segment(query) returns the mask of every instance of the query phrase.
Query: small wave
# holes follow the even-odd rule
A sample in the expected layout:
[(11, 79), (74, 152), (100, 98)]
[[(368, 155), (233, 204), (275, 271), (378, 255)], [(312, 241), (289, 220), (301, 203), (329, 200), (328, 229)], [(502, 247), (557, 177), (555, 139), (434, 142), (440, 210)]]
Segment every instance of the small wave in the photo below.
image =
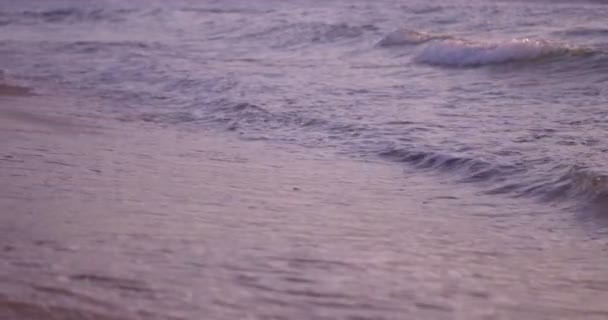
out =
[(524, 190), (523, 195), (536, 195), (548, 200), (570, 199), (581, 200), (588, 204), (608, 204), (608, 176), (588, 169), (584, 169), (573, 167), (557, 179), (549, 182), (535, 185)]
[(378, 43), (379, 46), (387, 47), (392, 46), (417, 45), (433, 40), (440, 39), (449, 39), (449, 36), (441, 35), (435, 35), (427, 33), (406, 29), (400, 29), (389, 33), (382, 39)]
[(463, 178), (462, 182), (475, 182), (490, 181), (499, 179), (506, 174), (514, 172), (515, 168), (510, 166), (493, 164), (489, 162), (478, 159), (456, 156), (434, 152), (399, 149), (389, 149), (379, 153), (380, 157), (388, 158), (396, 161), (409, 163), (417, 168), (424, 169), (429, 169), (460, 174)]
[(435, 13), (443, 11), (445, 8), (442, 6), (427, 6), (429, 7), (425, 7), (407, 8), (409, 7), (403, 8), (415, 14), (422, 14), (420, 15), (426, 14)]
[(564, 171), (564, 168), (557, 168), (549, 171), (557, 174), (534, 179), (527, 177), (520, 176), (512, 177), (503, 184), (499, 185), (494, 188), (486, 191), (489, 194), (509, 194), (518, 197), (522, 197), (535, 198), (545, 202), (566, 202), (573, 203), (578, 208), (599, 208), (605, 212), (608, 202), (608, 175), (603, 174), (590, 170), (574, 166)]
[(486, 44), (470, 42), (462, 40), (451, 40), (432, 42), (425, 46), (415, 57), (415, 61), (426, 64), (460, 67), (477, 66), (503, 63), (531, 61), (545, 58), (556, 57), (567, 55), (578, 55), (589, 53), (589, 50), (566, 47), (540, 40), (522, 39), (519, 40), (512, 40), (507, 42)]
[(456, 156), (437, 152), (389, 148), (379, 153), (381, 157), (400, 162), (404, 162), (418, 169), (449, 173), (460, 177), (459, 182), (468, 183), (480, 183), (489, 188), (484, 193), (491, 194), (503, 194), (518, 197), (526, 197), (548, 202), (563, 201), (569, 201), (586, 206), (608, 206), (608, 175), (599, 173), (588, 169), (577, 167), (557, 167), (549, 171), (556, 173), (552, 175), (535, 175), (523, 166), (507, 165), (501, 165), (482, 160), (464, 156)]

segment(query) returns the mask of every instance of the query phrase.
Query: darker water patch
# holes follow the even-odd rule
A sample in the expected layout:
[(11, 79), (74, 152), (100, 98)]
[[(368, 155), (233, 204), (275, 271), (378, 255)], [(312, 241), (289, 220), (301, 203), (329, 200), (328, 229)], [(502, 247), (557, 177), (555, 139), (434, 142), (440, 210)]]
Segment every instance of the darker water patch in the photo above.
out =
[(148, 293), (152, 291), (144, 282), (136, 280), (123, 278), (113, 277), (102, 275), (90, 273), (84, 273), (82, 274), (77, 274), (69, 276), (69, 279), (73, 281), (84, 282), (94, 285), (100, 286), (113, 289), (125, 290), (137, 292)]
[(81, 307), (77, 308), (54, 305), (46, 303), (41, 303), (26, 301), (4, 299), (0, 299), (0, 315), (4, 319), (87, 319), (110, 320), (120, 320), (125, 319), (125, 315), (119, 316), (109, 313), (88, 310), (87, 308)]
[(220, 7), (189, 7), (180, 9), (180, 11), (185, 12), (203, 14), (216, 14), (220, 15), (227, 14), (262, 14), (272, 12), (272, 10), (263, 10), (258, 8), (252, 7), (231, 7), (233, 8), (227, 7), (222, 6)]
[(582, 37), (608, 37), (608, 28), (603, 28), (597, 27), (599, 28), (583, 27), (576, 27), (568, 29), (554, 32), (552, 33), (559, 36)]
[(161, 44), (149, 42), (133, 41), (75, 41), (73, 42), (65, 43), (62, 48), (56, 48), (60, 51), (66, 51), (76, 53), (91, 53), (109, 49), (114, 49), (118, 50), (127, 49), (155, 50), (163, 48)]
[(81, 23), (106, 21), (109, 22), (117, 22), (126, 21), (128, 15), (136, 11), (131, 9), (100, 9), (68, 8), (58, 8), (46, 10), (40, 10), (8, 11), (0, 13), (0, 20), (4, 26), (13, 24), (22, 25), (26, 25), (42, 23), (52, 24), (65, 23)]
[(0, 83), (0, 97), (3, 96), (30, 96), (34, 93), (33, 92), (32, 88), (21, 86), (8, 84), (4, 84)]

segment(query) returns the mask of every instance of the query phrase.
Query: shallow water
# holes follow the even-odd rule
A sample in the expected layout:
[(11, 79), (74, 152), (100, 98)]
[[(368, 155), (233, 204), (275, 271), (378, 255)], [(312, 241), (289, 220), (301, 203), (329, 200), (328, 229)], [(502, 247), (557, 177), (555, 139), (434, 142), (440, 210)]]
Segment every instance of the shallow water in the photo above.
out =
[[(400, 170), (401, 179), (422, 179), (429, 188), (402, 196), (409, 201), (423, 197), (442, 199), (442, 206), (430, 211), (489, 217), (489, 223), (507, 224), (518, 231), (491, 252), (502, 252), (522, 238), (531, 237), (553, 256), (561, 252), (549, 229), (570, 240), (563, 252), (583, 251), (581, 241), (605, 238), (608, 191), (608, 4), (604, 1), (369, 1), (148, 1), (144, 2), (53, 0), (0, 1), (0, 75), (3, 82), (34, 88), (34, 93), (78, 97), (85, 109), (137, 124), (150, 123), (204, 135), (213, 132), (297, 148), (302, 153), (336, 154)], [(603, 245), (591, 245), (590, 252), (549, 261), (560, 275), (589, 267), (597, 281), (602, 273), (592, 266)], [(569, 285), (565, 276), (558, 279), (524, 286), (521, 292), (552, 292)], [(399, 266), (378, 276), (381, 281), (372, 288), (391, 288), (389, 273), (413, 271)], [(277, 289), (283, 281), (256, 276), (247, 283)], [(548, 299), (547, 306), (522, 310), (539, 317), (557, 310)], [(314, 269), (333, 269), (307, 260), (296, 265)], [(342, 249), (347, 257), (357, 250), (351, 248), (327, 249), (329, 256)], [(571, 303), (574, 296), (554, 297), (558, 305)], [(500, 292), (500, 280), (487, 282), (497, 286), (490, 292)], [(434, 282), (423, 276), (419, 282), (431, 286)], [(366, 241), (382, 241), (380, 235), (372, 235)], [(366, 287), (355, 280), (355, 293)], [(392, 308), (399, 298), (386, 298)], [(571, 259), (581, 262), (577, 267), (566, 263)], [(402, 310), (385, 311), (396, 317)], [(521, 291), (508, 287), (513, 297)], [(254, 254), (259, 263), (271, 263)], [(525, 262), (543, 264), (542, 258)], [(444, 289), (444, 276), (436, 284)], [(330, 241), (326, 234), (319, 241)]]
[(70, 117), (63, 103), (44, 97), (10, 102), (21, 115), (4, 113), (8, 100), (1, 99), (0, 180), (5, 181), (0, 193), (0, 313), (2, 319), (321, 319), (605, 319), (608, 314), (606, 307), (606, 237), (597, 230), (603, 220), (568, 214), (529, 199), (512, 199), (477, 193), (473, 188), (459, 188), (450, 183), (451, 178), (400, 171), (401, 164), (382, 161), (358, 161), (309, 148), (238, 140), (142, 123), (119, 123), (98, 117)]

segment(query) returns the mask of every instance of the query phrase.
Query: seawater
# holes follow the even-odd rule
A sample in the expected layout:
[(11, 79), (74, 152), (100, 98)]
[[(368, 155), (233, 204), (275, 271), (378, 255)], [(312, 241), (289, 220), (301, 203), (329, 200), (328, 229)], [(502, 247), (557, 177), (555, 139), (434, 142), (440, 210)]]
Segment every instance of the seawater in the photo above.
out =
[(31, 86), (40, 92), (57, 91), (103, 101), (99, 110), (136, 121), (148, 121), (177, 126), (235, 132), (247, 139), (259, 139), (336, 151), (360, 158), (380, 158), (403, 163), (405, 167), (426, 175), (448, 175), (456, 185), (503, 197), (526, 197), (550, 204), (560, 203), (566, 211), (591, 206), (602, 209), (608, 198), (608, 25), (608, 4), (603, 1), (344, 1), (157, 1), (135, 2), (113, 1), (0, 1), (0, 66), (4, 78)]
[[(134, 1), (102, 0), (0, 0), (0, 93), (23, 97), (0, 98), (0, 130), (0, 318), (12, 312), (17, 318), (186, 319), (606, 319), (606, 264), (608, 183), (608, 3), (604, 1), (263, 0)], [(72, 119), (68, 110), (81, 110)]]

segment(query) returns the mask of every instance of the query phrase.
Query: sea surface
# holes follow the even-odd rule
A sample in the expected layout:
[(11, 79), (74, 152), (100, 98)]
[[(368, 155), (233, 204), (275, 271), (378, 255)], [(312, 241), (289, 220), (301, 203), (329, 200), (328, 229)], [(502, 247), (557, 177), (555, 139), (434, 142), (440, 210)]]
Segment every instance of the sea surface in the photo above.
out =
[(131, 119), (172, 125), (231, 130), (248, 139), (261, 139), (336, 150), (358, 157), (380, 157), (419, 169), (424, 174), (449, 174), (465, 188), (477, 188), (500, 197), (531, 197), (550, 203), (561, 202), (569, 208), (608, 201), (608, 19), (608, 4), (603, 1), (300, 1), (79, 1), (0, 1), (0, 66), (6, 77), (15, 77), (33, 87), (104, 99), (105, 110)]
[(484, 205), (489, 215), (500, 212), (502, 219), (534, 219), (533, 212), (544, 212), (538, 219), (566, 219), (565, 229), (583, 225), (590, 238), (608, 238), (608, 79), (608, 1), (377, 0), (260, 0), (184, 1), (0, 0), (0, 69), (3, 82), (31, 87), (38, 94), (58, 94), (80, 98), (83, 106), (127, 122), (150, 123), (202, 134), (234, 135), (244, 140), (261, 140), (272, 144), (302, 147), (312, 153), (332, 153), (381, 166), (397, 166), (405, 176), (417, 176), (471, 196), (461, 201)]

